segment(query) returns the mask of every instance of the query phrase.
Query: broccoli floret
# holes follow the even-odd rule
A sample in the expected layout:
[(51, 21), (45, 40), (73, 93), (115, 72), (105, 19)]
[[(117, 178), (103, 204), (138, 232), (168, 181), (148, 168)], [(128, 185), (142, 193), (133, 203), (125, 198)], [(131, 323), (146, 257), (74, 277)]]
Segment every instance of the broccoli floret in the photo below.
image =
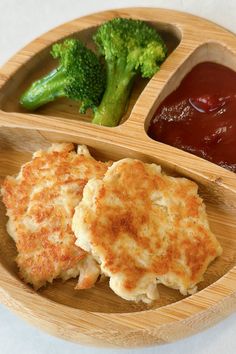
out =
[(167, 54), (167, 49), (162, 39), (156, 30), (143, 21), (121, 18), (115, 18), (106, 22), (99, 27), (93, 39), (97, 45), (100, 52), (105, 58), (106, 64), (106, 88), (101, 102), (95, 112), (93, 123), (108, 126), (116, 126), (119, 122), (126, 110), (134, 78), (139, 74), (145, 78), (151, 78), (159, 69)]
[(66, 97), (81, 102), (80, 112), (84, 114), (89, 107), (94, 109), (100, 102), (105, 86), (105, 72), (98, 58), (93, 51), (85, 47), (83, 43), (76, 39), (67, 39), (62, 43), (54, 44), (51, 51), (53, 58), (57, 58), (59, 61), (59, 66), (44, 77), (33, 83), (31, 87), (22, 95), (20, 102), (24, 107), (30, 110), (34, 110), (43, 105), (60, 97)]

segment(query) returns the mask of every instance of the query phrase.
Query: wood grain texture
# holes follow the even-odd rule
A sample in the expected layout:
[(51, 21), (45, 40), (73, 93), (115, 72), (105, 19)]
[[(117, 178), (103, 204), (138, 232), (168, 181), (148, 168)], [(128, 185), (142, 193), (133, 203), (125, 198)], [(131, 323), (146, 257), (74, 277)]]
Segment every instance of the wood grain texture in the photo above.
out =
[[(198, 63), (208, 60), (225, 64), (236, 71), (236, 46), (235, 36), (214, 24), (196, 17), (169, 10), (139, 8), (107, 11), (73, 21), (57, 28), (37, 39), (13, 57), (0, 71), (0, 178), (18, 172), (21, 164), (31, 159), (31, 153), (40, 148), (45, 148), (53, 141), (63, 142), (70, 141), (88, 145), (93, 155), (102, 160), (110, 159), (115, 160), (125, 157), (138, 158), (146, 162), (154, 162), (160, 164), (167, 173), (191, 178), (198, 183), (200, 193), (206, 204), (210, 225), (223, 247), (223, 255), (210, 265), (203, 282), (199, 284), (200, 292), (184, 299), (177, 291), (160, 286), (161, 299), (150, 305), (130, 303), (116, 296), (109, 288), (106, 280), (101, 281), (93, 289), (77, 292), (73, 288), (75, 281), (71, 280), (65, 283), (58, 281), (42, 289), (37, 293), (19, 280), (15, 263), (16, 250), (14, 243), (7, 234), (5, 229), (6, 219), (4, 206), (0, 204), (0, 301), (22, 317), (52, 334), (70, 340), (93, 345), (129, 347), (165, 343), (193, 334), (217, 322), (236, 309), (236, 175), (222, 168), (190, 154), (151, 140), (146, 134), (148, 123), (157, 106), (171, 91), (177, 87), (184, 76)], [(113, 128), (101, 127), (90, 124), (90, 114), (83, 116), (79, 115), (77, 106), (67, 100), (61, 100), (40, 109), (34, 114), (27, 113), (19, 107), (18, 100), (23, 89), (33, 80), (54, 66), (49, 54), (51, 44), (65, 37), (74, 36), (83, 40), (91, 46), (91, 35), (100, 23), (116, 16), (138, 18), (148, 21), (158, 29), (164, 36), (169, 49), (169, 56), (157, 74), (149, 81), (137, 81), (128, 110), (120, 126)], [(196, 38), (196, 26), (199, 30)]]

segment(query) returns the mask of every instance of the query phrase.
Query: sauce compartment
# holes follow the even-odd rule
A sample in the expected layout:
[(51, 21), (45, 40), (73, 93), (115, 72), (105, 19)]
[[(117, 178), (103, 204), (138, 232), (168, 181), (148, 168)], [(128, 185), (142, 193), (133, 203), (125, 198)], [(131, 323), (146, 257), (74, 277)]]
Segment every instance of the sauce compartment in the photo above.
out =
[(234, 132), (236, 128), (236, 123), (234, 116), (236, 94), (235, 83), (236, 85), (235, 59), (234, 55), (225, 47), (216, 43), (206, 43), (197, 48), (166, 84), (160, 94), (156, 111), (145, 123), (148, 135), (153, 139), (183, 150), (206, 159), (230, 170), (235, 171), (236, 167), (236, 158), (233, 152), (235, 148)]
[(191, 153), (219, 165), (236, 173), (236, 157), (235, 153), (236, 145), (236, 72), (222, 65), (210, 62), (203, 62), (194, 67), (185, 77), (178, 88), (169, 95), (160, 105), (155, 113), (148, 130), (148, 135), (153, 139)]

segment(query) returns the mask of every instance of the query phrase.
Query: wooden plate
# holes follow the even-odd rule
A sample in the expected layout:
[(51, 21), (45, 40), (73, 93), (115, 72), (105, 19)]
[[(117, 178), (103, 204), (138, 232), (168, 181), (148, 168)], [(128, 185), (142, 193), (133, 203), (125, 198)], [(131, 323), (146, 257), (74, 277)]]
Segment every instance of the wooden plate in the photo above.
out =
[[(37, 326), (53, 334), (66, 339), (95, 345), (110, 346), (140, 346), (170, 342), (204, 329), (231, 313), (236, 307), (236, 175), (216, 165), (190, 154), (152, 140), (146, 134), (147, 125), (158, 104), (176, 87), (187, 72), (197, 63), (210, 60), (236, 69), (236, 41), (234, 35), (214, 24), (193, 16), (169, 10), (141, 8), (131, 8), (104, 12), (81, 18), (59, 27), (37, 39), (22, 50), (3, 67), (0, 73), (0, 176), (17, 173), (22, 163), (31, 159), (31, 153), (41, 147), (48, 146), (50, 141), (72, 142), (87, 144), (95, 156), (101, 159), (117, 159), (125, 157), (133, 157), (160, 164), (169, 173), (188, 177), (196, 181), (206, 204), (211, 227), (223, 246), (224, 254), (210, 266), (197, 294), (184, 298), (176, 291), (161, 286), (161, 299), (151, 306), (132, 303), (118, 298), (108, 287), (106, 281), (98, 284), (92, 289), (78, 292), (73, 290), (74, 280), (64, 283), (57, 281), (36, 293), (29, 287), (19, 280), (14, 259), (16, 252), (15, 246), (5, 230), (6, 219), (3, 204), (0, 211), (1, 226), (0, 233), (0, 300), (15, 312)], [(91, 46), (91, 35), (99, 24), (116, 16), (130, 17), (147, 21), (156, 27), (163, 35), (169, 48), (169, 56), (157, 74), (149, 81), (138, 81), (135, 86), (129, 109), (120, 126), (113, 128), (102, 127), (91, 124), (89, 113), (86, 117), (78, 115), (78, 108), (68, 100), (61, 100), (40, 109), (34, 114), (25, 113), (19, 106), (18, 99), (25, 87), (53, 65), (49, 52), (52, 43), (66, 37), (74, 36), (82, 39)]]

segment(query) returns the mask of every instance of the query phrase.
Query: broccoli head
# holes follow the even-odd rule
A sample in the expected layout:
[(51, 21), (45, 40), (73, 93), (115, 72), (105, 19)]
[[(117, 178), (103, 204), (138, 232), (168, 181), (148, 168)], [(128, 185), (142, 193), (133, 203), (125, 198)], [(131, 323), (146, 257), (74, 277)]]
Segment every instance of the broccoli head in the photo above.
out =
[(94, 40), (98, 47), (100, 54), (104, 56), (106, 64), (106, 88), (101, 102), (95, 112), (93, 123), (109, 126), (116, 126), (119, 122), (127, 107), (128, 102), (134, 79), (138, 74), (145, 78), (151, 78), (159, 69), (167, 54), (166, 46), (161, 37), (154, 28), (150, 27), (145, 21), (121, 18), (115, 18), (106, 22), (99, 27), (94, 37)]
[(105, 72), (98, 58), (94, 52), (85, 47), (83, 43), (76, 39), (67, 39), (60, 43), (54, 44), (51, 51), (51, 54), (54, 58), (59, 60), (59, 66), (44, 77), (34, 82), (28, 90), (21, 97), (20, 102), (24, 107), (30, 110), (34, 110), (43, 105), (60, 97), (66, 97), (81, 102), (80, 112), (84, 114), (89, 107), (94, 109), (100, 102), (105, 86)]

